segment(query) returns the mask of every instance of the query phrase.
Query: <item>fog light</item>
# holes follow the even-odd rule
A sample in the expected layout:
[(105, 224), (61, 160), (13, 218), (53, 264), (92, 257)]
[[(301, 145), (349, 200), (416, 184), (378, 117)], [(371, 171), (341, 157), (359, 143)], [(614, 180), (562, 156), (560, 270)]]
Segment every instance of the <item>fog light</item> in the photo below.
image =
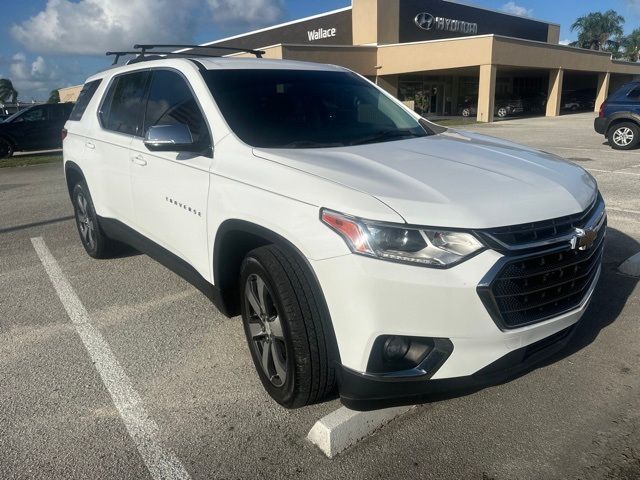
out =
[(383, 351), (385, 359), (389, 361), (398, 361), (403, 359), (409, 351), (411, 344), (410, 340), (408, 338), (399, 336), (391, 336), (385, 341)]

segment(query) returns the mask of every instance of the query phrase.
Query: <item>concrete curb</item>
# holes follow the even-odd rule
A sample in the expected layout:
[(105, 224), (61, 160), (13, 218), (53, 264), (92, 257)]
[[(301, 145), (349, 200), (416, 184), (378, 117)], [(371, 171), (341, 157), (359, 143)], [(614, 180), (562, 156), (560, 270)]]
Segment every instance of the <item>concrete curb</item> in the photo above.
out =
[(414, 406), (404, 406), (366, 412), (359, 412), (342, 407), (317, 421), (308, 434), (307, 439), (318, 447), (327, 457), (332, 458), (363, 438), (369, 435), (398, 416), (410, 410)]
[(620, 265), (619, 270), (623, 274), (636, 277), (640, 277), (640, 253), (638, 253), (631, 257), (624, 262)]

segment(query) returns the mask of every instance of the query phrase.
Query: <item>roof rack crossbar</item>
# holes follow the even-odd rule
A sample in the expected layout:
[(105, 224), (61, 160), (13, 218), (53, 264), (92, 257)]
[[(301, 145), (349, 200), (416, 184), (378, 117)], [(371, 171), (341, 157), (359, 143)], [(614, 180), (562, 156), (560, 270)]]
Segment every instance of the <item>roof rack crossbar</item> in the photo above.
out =
[[(249, 53), (254, 55), (258, 58), (262, 58), (266, 52), (262, 50), (258, 50), (239, 47), (208, 45), (205, 46), (201, 45), (179, 44), (137, 44), (132, 48), (136, 49), (140, 49), (142, 54), (146, 53), (147, 50), (151, 50), (155, 48), (175, 48), (194, 49), (225, 50), (239, 52)], [(220, 56), (218, 55), (208, 55), (211, 56)], [(174, 52), (177, 53), (184, 53), (182, 52)]]

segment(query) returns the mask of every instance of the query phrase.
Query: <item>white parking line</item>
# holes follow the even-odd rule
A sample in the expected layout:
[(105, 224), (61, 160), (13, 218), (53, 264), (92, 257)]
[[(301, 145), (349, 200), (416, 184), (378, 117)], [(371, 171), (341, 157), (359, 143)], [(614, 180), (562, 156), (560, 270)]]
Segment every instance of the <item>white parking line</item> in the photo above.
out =
[(159, 440), (159, 428), (144, 407), (142, 400), (101, 334), (90, 322), (90, 318), (85, 308), (41, 237), (31, 238), (33, 245), (69, 317), (91, 358), (127, 429), (151, 475), (155, 480), (164, 479), (190, 479), (189, 475), (180, 461), (172, 452), (162, 447)]
[(627, 213), (632, 214), (640, 215), (640, 211), (623, 209), (614, 207), (606, 206), (607, 210), (611, 211)]
[(617, 171), (608, 170), (596, 169), (587, 168), (586, 170), (589, 171), (601, 173), (607, 173), (625, 175), (636, 176), (640, 176), (640, 173)]

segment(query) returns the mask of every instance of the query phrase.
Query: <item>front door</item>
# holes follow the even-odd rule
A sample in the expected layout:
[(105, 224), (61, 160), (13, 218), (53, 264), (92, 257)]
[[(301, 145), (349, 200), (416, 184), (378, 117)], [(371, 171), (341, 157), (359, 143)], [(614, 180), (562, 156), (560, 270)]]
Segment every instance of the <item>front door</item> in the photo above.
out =
[[(136, 213), (136, 223), (144, 235), (195, 266), (204, 276), (208, 275), (207, 222), (207, 204), (209, 189), (209, 171), (212, 161), (209, 148), (209, 153), (163, 152), (151, 152), (145, 146), (142, 138), (134, 137), (131, 146), (131, 173), (133, 201)], [(144, 130), (156, 125), (170, 125), (180, 123), (188, 126), (195, 142), (211, 143), (209, 131), (204, 116), (186, 79), (176, 71), (164, 69), (153, 69), (145, 115)]]

